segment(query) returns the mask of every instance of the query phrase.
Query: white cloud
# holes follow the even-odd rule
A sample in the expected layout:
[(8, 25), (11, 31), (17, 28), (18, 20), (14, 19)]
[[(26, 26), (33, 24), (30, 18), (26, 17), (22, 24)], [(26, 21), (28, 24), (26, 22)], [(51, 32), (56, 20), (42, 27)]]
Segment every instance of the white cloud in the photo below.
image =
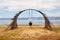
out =
[(0, 0), (0, 7), (8, 7), (9, 12), (10, 11), (14, 11), (19, 10), (27, 9), (31, 8), (35, 9), (39, 8), (37, 9), (41, 8), (51, 10), (51, 9), (55, 9), (56, 7), (54, 6), (60, 6), (60, 0)]
[(3, 17), (1, 16), (0, 16), (1, 19)]
[(58, 12), (56, 13), (45, 13), (47, 16), (52, 17), (60, 17), (60, 13)]
[(14, 16), (0, 16), (0, 18), (12, 18)]

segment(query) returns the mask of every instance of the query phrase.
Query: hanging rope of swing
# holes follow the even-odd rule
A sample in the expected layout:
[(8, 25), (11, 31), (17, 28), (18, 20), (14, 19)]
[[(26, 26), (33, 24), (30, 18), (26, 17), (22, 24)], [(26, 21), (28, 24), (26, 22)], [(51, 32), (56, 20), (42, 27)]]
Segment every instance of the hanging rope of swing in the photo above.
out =
[(30, 9), (29, 12), (29, 25), (31, 28), (32, 25), (31, 18), (32, 14)]

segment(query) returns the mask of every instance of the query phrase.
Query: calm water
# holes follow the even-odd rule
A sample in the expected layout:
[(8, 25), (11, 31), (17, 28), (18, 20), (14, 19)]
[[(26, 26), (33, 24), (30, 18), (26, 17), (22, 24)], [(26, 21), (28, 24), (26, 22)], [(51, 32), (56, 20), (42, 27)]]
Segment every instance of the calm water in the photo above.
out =
[[(35, 24), (39, 25), (40, 24), (44, 24), (44, 19), (42, 18), (31, 18), (32, 23), (35, 25)], [(12, 21), (10, 18), (0, 18), (0, 25), (9, 25)], [(60, 25), (60, 16), (59, 18), (57, 17), (52, 18), (54, 17), (50, 17), (49, 20), (50, 18), (50, 22), (56, 25)], [(29, 23), (29, 19), (27, 18), (18, 18), (18, 22), (17, 20), (18, 25), (21, 24), (23, 24), (24, 25)]]

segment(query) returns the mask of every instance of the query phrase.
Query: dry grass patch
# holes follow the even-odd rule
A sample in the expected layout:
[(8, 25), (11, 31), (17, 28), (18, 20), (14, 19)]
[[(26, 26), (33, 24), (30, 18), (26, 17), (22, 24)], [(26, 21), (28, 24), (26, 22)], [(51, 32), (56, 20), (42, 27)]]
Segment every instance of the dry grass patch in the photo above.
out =
[[(31, 28), (28, 26), (21, 26), (13, 30), (6, 31), (2, 32), (1, 30), (3, 30), (3, 28), (1, 29), (0, 27), (0, 40), (60, 40), (60, 32), (59, 30), (56, 34), (56, 32), (47, 30), (42, 27), (38, 26), (34, 26)], [(55, 27), (56, 31), (58, 28), (56, 29)], [(4, 29), (5, 29), (5, 28), (4, 27)]]

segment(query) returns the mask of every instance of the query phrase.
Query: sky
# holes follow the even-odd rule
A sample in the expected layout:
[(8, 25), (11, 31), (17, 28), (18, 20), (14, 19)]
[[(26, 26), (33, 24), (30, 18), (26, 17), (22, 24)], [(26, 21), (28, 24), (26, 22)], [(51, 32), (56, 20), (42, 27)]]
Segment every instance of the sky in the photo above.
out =
[[(18, 13), (20, 13), (18, 12), (26, 9), (34, 9), (42, 11), (44, 13), (49, 17), (60, 17), (60, 0), (0, 0), (0, 18), (13, 18), (14, 15)], [(20, 15), (18, 16), (21, 17), (28, 17), (29, 15), (29, 10), (28, 10), (24, 12)], [(32, 13), (34, 17), (39, 17), (41, 15), (39, 13), (32, 10), (32, 11), (31, 15)]]

